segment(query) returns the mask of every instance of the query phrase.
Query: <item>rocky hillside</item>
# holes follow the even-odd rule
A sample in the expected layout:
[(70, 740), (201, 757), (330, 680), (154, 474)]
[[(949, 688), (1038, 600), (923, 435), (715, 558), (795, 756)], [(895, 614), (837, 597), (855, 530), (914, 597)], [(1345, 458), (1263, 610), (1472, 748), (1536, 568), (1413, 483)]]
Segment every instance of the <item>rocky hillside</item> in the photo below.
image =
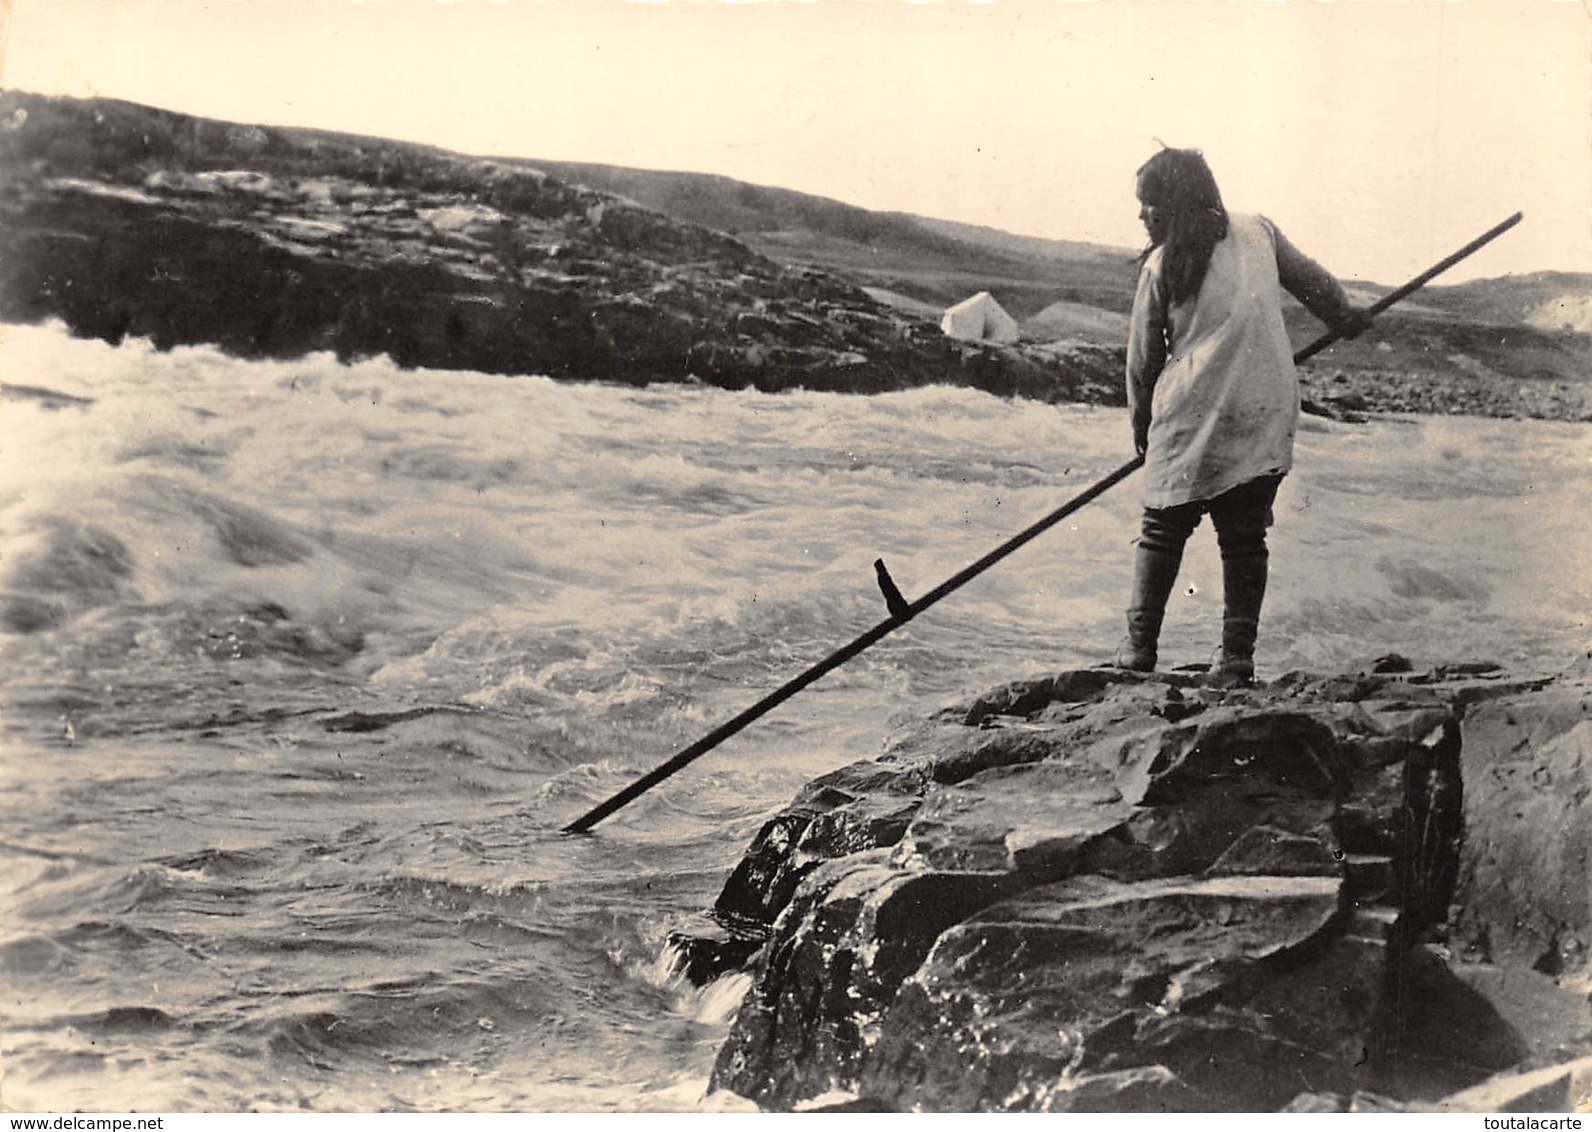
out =
[(1023, 321), (1057, 300), (1085, 303), (1107, 311), (1127, 312), (1136, 278), (1135, 250), (1017, 236), (993, 229), (896, 213), (872, 211), (829, 199), (775, 187), (753, 185), (716, 175), (636, 170), (596, 164), (537, 161), (536, 166), (567, 181), (625, 197), (679, 219), (727, 232), (776, 261), (824, 269), (940, 311), (980, 290), (991, 290), (1010, 313)]
[(1362, 671), (1327, 677), (1298, 673), (1253, 690), (1214, 691), (1196, 674), (1080, 670), (999, 688), (904, 728), (884, 753), (818, 778), (766, 824), (727, 881), (710, 917), (675, 936), (686, 970), (701, 982), (744, 967), (753, 979), (713, 1073), (714, 1084), (775, 1110), (816, 1107), (893, 1111), (1581, 1111), (1592, 1075), (1592, 1012), (1585, 993), (1592, 933), (1584, 860), (1591, 833), (1592, 690), (1586, 666), (1554, 677), (1514, 676), (1486, 662), (1421, 669), (1389, 656)]
[(311, 131), (232, 125), (119, 102), (48, 99), (9, 92), (0, 101), (0, 318), (22, 322), (61, 317), (75, 333), (117, 341), (131, 333), (162, 347), (209, 341), (244, 357), (284, 357), (325, 349), (345, 358), (386, 353), (401, 365), (631, 382), (699, 380), (717, 385), (876, 391), (944, 381), (1048, 400), (1118, 400), (1117, 360), (1099, 349), (1005, 349), (951, 342), (932, 325), (879, 303), (846, 280), (812, 268), (777, 264), (729, 236), (521, 165), (465, 157), (426, 147)]

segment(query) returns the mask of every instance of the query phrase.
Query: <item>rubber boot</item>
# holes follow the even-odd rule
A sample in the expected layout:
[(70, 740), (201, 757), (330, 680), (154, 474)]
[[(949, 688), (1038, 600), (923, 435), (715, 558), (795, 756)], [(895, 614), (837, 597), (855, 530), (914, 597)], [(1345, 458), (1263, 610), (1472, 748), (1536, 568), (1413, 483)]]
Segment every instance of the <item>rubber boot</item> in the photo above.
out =
[(1147, 546), (1142, 539), (1137, 549), (1133, 587), (1126, 615), (1128, 635), (1119, 647), (1113, 663), (1118, 667), (1141, 672), (1154, 671), (1158, 658), (1158, 642), (1167, 603), (1181, 563), (1182, 548), (1171, 549), (1159, 546)]
[(1224, 611), (1221, 649), (1211, 671), (1212, 681), (1222, 686), (1243, 686), (1252, 682), (1254, 673), (1254, 652), (1260, 615), (1268, 580), (1268, 556), (1263, 548), (1259, 554), (1223, 557)]

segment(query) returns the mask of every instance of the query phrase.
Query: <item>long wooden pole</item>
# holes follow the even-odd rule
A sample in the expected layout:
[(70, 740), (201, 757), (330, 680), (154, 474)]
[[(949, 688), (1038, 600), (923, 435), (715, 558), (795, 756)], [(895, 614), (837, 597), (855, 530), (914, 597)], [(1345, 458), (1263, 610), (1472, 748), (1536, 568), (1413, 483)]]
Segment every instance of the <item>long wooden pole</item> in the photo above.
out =
[[(563, 828), (564, 832), (582, 833), (740, 731), (829, 672), (848, 661), (1087, 504), (1142, 467), (1145, 457), (1138, 455), (913, 602), (903, 602), (881, 561), (874, 563), (892, 615), (724, 723)], [(1519, 222), (1523, 214), (1517, 213), (1369, 307), (1365, 314), (1376, 316)], [(1335, 341), (1339, 335), (1330, 331), (1294, 354), (1295, 364), (1301, 363)]]
[(1138, 456), (976, 562), (833, 653), (703, 737), (566, 827), (565, 832), (584, 832), (609, 815), (839, 666), (856, 656), (988, 568), (1103, 493), (1143, 465), (1143, 456)]

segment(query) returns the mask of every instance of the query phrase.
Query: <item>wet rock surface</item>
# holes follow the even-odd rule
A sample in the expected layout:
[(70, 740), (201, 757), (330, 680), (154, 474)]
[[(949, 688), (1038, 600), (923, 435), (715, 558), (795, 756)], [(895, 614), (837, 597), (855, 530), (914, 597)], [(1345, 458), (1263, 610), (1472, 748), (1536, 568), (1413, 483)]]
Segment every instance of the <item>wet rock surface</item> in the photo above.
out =
[(1486, 663), (1422, 669), (1388, 658), (1362, 672), (1326, 677), (1297, 673), (1258, 688), (1214, 690), (1190, 673), (1147, 675), (1096, 668), (1005, 686), (903, 729), (881, 755), (817, 779), (761, 830), (708, 916), (734, 933), (683, 930), (679, 939), (699, 972), (747, 968), (755, 978), (716, 1064), (712, 1083), (778, 1111), (835, 1101), (866, 1111), (1136, 1111), (1469, 1109), (1485, 1096), (1569, 1097), (1585, 1085), (1584, 1067), (1552, 1071), (1592, 1047), (1583, 955), (1592, 925), (1581, 845), (1586, 833), (1579, 777), (1592, 684), (1585, 672), (1520, 678)]

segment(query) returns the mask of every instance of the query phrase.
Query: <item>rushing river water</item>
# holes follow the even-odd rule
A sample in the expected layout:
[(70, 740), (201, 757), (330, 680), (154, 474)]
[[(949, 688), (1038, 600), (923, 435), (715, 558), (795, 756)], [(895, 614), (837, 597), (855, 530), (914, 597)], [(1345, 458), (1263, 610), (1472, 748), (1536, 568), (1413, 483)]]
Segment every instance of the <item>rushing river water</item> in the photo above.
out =
[[(1, 1100), (23, 1110), (683, 1110), (745, 1107), (704, 1087), (745, 979), (694, 990), (671, 973), (666, 932), (710, 902), (762, 819), (814, 775), (876, 752), (895, 723), (999, 682), (1107, 659), (1119, 638), (1138, 506), (1132, 479), (584, 837), (561, 836), (559, 826), (885, 616), (871, 564), (881, 554), (910, 600), (1126, 460), (1129, 431), (1120, 411), (1038, 405), (941, 387), (877, 397), (598, 386), (314, 359), (246, 364), (207, 350), (76, 341), (54, 327), (3, 327), (0, 356), (0, 640), (4, 685), (0, 809)], [(1277, 510), (1271, 589), (1258, 659), (1262, 677), (1353, 664), (1392, 650), (1421, 659), (1493, 659), (1532, 672), (1564, 668), (1588, 642), (1591, 451), (1585, 426), (1422, 417), (1353, 426), (1308, 420)], [(1220, 568), (1209, 529), (1197, 533), (1169, 617), (1162, 655), (1173, 664), (1208, 660), (1220, 620)]]

